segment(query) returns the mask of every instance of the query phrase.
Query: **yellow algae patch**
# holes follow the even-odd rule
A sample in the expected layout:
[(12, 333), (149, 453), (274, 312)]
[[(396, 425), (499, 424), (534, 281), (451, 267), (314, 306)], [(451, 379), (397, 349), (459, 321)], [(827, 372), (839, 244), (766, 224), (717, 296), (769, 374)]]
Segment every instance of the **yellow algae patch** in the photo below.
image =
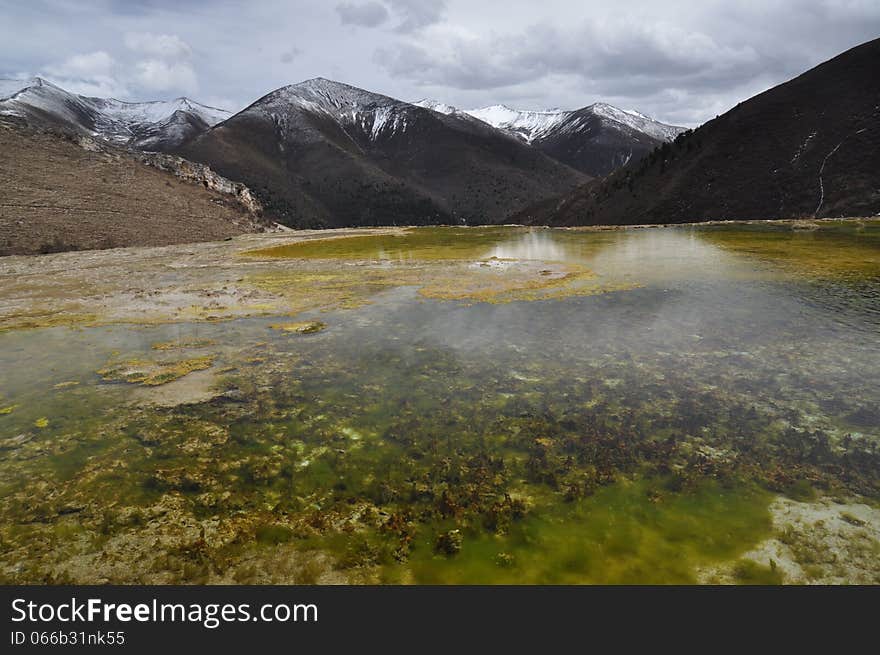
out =
[(512, 262), (507, 269), (489, 271), (470, 276), (453, 275), (441, 277), (428, 283), (419, 290), (420, 295), (433, 299), (468, 300), (497, 304), (510, 302), (555, 299), (624, 290), (635, 288), (638, 284), (613, 284), (597, 281), (595, 273), (582, 265), (572, 264), (550, 264), (543, 268), (536, 267), (534, 263)]
[[(245, 280), (261, 290), (279, 295), (289, 304), (288, 310), (292, 315), (306, 310), (355, 308), (369, 303), (376, 294), (390, 289), (408, 286), (416, 288), (422, 297), (440, 300), (458, 300), (493, 303), (551, 299), (632, 289), (640, 285), (599, 279), (595, 272), (582, 263), (569, 260), (574, 243), (558, 243), (544, 231), (508, 227), (504, 228), (411, 228), (390, 233), (310, 240), (242, 253), (254, 257), (292, 260), (280, 270), (263, 271)], [(586, 254), (575, 248), (580, 260)]]
[(880, 274), (880, 221), (865, 220), (827, 223), (819, 222), (810, 225), (789, 223), (775, 224), (720, 226), (697, 228), (702, 239), (727, 250), (773, 264), (797, 274), (819, 277), (851, 278), (856, 277), (873, 277)]
[(168, 362), (151, 362), (139, 360), (133, 360), (105, 367), (96, 372), (106, 381), (121, 381), (133, 384), (141, 384), (147, 386), (155, 386), (174, 381), (192, 372), (206, 369), (212, 367), (214, 360), (213, 355)]
[(42, 429), (48, 427), (49, 423), (49, 419), (45, 417), (41, 417), (34, 422), (35, 427)]
[(343, 259), (353, 261), (370, 261), (379, 260), (402, 263), (414, 261), (463, 260), (472, 260), (480, 257), (500, 240), (529, 232), (529, 228), (497, 227), (421, 227), (389, 232), (341, 237), (330, 235), (326, 238), (305, 240), (278, 246), (243, 252), (245, 256), (261, 258), (304, 259)]
[(368, 304), (375, 295), (394, 288), (415, 287), (421, 296), (438, 300), (468, 300), (476, 302), (503, 303), (521, 300), (537, 300), (603, 293), (634, 288), (636, 284), (614, 284), (598, 279), (595, 273), (583, 265), (554, 262), (526, 261), (492, 258), (464, 263), (455, 261), (415, 262), (404, 264), (364, 264), (305, 271), (287, 269), (250, 276), (246, 281), (262, 290), (279, 295), (288, 303), (287, 311), (291, 314), (318, 309), (350, 309)]
[(64, 381), (66, 382), (61, 382), (54, 385), (53, 384), (53, 388), (57, 390), (68, 388), (76, 386), (80, 384), (79, 381)]
[(287, 332), (291, 332), (301, 334), (310, 334), (319, 332), (323, 330), (327, 327), (325, 323), (318, 321), (307, 321), (305, 322), (296, 322), (270, 325), (270, 328)]
[(0, 415), (8, 415), (12, 413), (17, 409), (18, 405), (16, 404), (0, 408)]
[(297, 312), (319, 307), (357, 308), (368, 302), (368, 297), (392, 287), (417, 284), (419, 280), (419, 271), (415, 269), (399, 269), (390, 267), (351, 266), (335, 267), (331, 270), (305, 271), (284, 269), (249, 276), (246, 281), (260, 289), (283, 297), (292, 311)]
[(32, 313), (24, 312), (3, 315), (0, 319), (0, 332), (22, 329), (77, 326), (90, 326), (99, 323), (99, 318), (97, 314), (81, 313), (69, 313), (64, 311), (50, 312), (36, 311)]
[(184, 341), (177, 341), (161, 342), (152, 344), (151, 348), (154, 350), (166, 351), (176, 349), (191, 349), (208, 347), (217, 343), (212, 339), (200, 339), (202, 340)]

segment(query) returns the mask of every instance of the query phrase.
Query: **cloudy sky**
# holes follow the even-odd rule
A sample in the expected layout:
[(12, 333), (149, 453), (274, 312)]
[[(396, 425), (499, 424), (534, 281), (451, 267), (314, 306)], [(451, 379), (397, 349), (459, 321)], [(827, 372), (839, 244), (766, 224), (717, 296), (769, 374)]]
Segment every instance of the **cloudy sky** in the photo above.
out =
[(131, 100), (158, 99), (186, 95), (209, 104), (237, 110), (275, 88), (320, 75), (410, 101), (428, 97), (466, 108), (502, 103), (518, 108), (579, 107), (599, 100), (642, 111), (668, 123), (692, 126), (725, 111), (743, 99), (789, 78), (857, 44), (880, 36), (879, 0), (663, 0), (503, 0), (211, 0), (0, 0), (0, 77), (41, 75), (75, 92)]

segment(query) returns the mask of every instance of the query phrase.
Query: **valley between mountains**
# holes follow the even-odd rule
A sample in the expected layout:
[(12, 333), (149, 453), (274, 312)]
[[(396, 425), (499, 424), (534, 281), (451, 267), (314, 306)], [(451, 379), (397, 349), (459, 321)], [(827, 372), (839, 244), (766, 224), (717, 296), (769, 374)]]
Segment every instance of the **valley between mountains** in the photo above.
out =
[[(573, 111), (518, 111), (498, 106), (465, 111), (433, 101), (406, 102), (320, 77), (274, 90), (236, 114), (188, 99), (135, 103), (76, 95), (42, 78), (0, 81), (0, 122), (7, 155), (0, 176), (7, 197), (0, 204), (0, 252), (9, 254), (200, 240), (280, 226), (303, 229), (386, 225), (499, 224), (538, 201), (553, 199), (644, 155), (684, 130), (599, 103)], [(165, 220), (180, 223), (172, 229), (152, 229), (140, 217), (148, 206), (156, 215), (156, 228)], [(200, 231), (202, 212), (189, 204), (219, 209)], [(27, 171), (40, 174), (48, 190), (36, 191)], [(135, 185), (122, 183), (119, 174), (139, 180)], [(91, 209), (77, 205), (80, 197), (91, 199)], [(212, 227), (218, 220), (229, 229)], [(165, 200), (154, 204), (153, 194)]]

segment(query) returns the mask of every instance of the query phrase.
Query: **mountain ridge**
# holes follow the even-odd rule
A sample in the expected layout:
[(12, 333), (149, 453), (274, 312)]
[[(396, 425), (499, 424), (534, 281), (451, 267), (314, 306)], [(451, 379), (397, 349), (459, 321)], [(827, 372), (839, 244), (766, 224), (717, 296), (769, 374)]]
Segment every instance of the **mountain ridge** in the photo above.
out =
[(636, 161), (647, 154), (657, 146), (672, 140), (687, 128), (664, 124), (634, 110), (624, 110), (604, 102), (598, 102), (573, 110), (552, 109), (538, 110), (524, 110), (514, 109), (502, 104), (491, 105), (477, 109), (463, 110), (436, 100), (424, 99), (415, 104), (446, 114), (469, 115), (507, 133), (552, 157), (593, 177), (603, 177), (631, 161)]

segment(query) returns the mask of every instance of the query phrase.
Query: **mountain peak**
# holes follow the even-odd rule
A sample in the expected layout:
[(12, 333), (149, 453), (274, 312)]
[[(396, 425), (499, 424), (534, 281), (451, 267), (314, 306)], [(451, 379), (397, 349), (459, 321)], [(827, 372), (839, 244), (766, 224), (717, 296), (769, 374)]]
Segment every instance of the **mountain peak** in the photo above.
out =
[(317, 77), (276, 89), (255, 104), (271, 111), (278, 111), (287, 106), (297, 106), (312, 110), (336, 113), (343, 111), (350, 111), (369, 106), (390, 106), (406, 104), (401, 101), (340, 82), (321, 77)]
[(345, 83), (318, 76), (319, 77), (310, 78), (288, 86), (299, 88), (346, 88), (353, 89), (357, 88)]
[(433, 99), (428, 99), (427, 98), (411, 103), (415, 106), (432, 110), (447, 115), (456, 113), (458, 111), (456, 107)]
[(38, 76), (26, 78), (0, 78), (0, 100), (6, 99), (28, 89), (43, 87), (54, 89), (61, 91), (59, 87)]
[(665, 124), (635, 110), (625, 110), (606, 103), (598, 102), (583, 108), (604, 120), (613, 122), (664, 141), (670, 141), (686, 129), (684, 128)]

